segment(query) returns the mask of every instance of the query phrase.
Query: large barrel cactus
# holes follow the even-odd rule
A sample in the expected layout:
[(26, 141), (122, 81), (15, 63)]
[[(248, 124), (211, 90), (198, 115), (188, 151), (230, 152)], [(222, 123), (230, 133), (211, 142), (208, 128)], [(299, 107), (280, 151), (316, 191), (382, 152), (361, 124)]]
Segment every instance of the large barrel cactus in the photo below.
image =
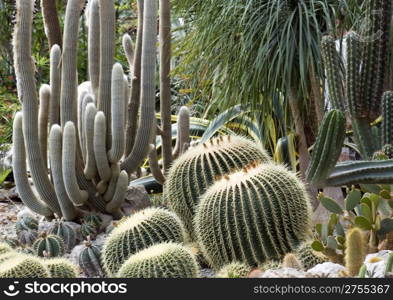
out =
[(39, 259), (32, 256), (21, 254), (16, 254), (1, 262), (0, 263), (0, 278), (48, 278), (49, 276), (47, 269), (44, 265)]
[(104, 267), (108, 275), (115, 275), (124, 261), (128, 259), (133, 254), (145, 248), (157, 243), (166, 242), (177, 242), (181, 243), (185, 241), (185, 232), (182, 224), (179, 218), (172, 212), (165, 209), (157, 208), (148, 208), (133, 215), (122, 221), (109, 235), (103, 249), (103, 257)]
[(118, 272), (117, 277), (126, 278), (193, 278), (198, 277), (198, 267), (195, 258), (189, 250), (180, 244), (172, 243), (163, 243), (154, 245), (131, 256), (123, 265)]
[(193, 238), (194, 234), (192, 221), (195, 213), (195, 207), (199, 200), (199, 198), (216, 179), (234, 170), (242, 168), (252, 162), (257, 160), (265, 162), (269, 161), (270, 159), (267, 153), (253, 142), (245, 138), (238, 136), (220, 136), (222, 137), (210, 139), (210, 141), (191, 148), (176, 160), (170, 170), (164, 188), (164, 197), (170, 208), (176, 212), (185, 224), (186, 228)]
[(310, 231), (310, 206), (308, 197), (303, 184), (297, 176), (282, 166), (271, 164), (249, 165), (242, 170), (225, 177), (210, 187), (202, 197), (195, 216), (195, 231), (203, 252), (205, 256), (216, 270), (233, 261), (243, 262), (253, 266), (262, 263), (267, 260), (279, 259), (287, 253), (292, 251), (306, 238)]

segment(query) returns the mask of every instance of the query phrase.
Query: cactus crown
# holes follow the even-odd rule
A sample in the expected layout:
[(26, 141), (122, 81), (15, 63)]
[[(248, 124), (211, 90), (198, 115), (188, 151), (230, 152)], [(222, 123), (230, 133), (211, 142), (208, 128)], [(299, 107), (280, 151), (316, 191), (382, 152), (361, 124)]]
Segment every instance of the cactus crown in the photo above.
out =
[(285, 254), (292, 251), (306, 238), (310, 228), (310, 206), (308, 197), (303, 184), (297, 176), (282, 166), (273, 164), (263, 164), (247, 169), (247, 173), (243, 170), (231, 174), (212, 185), (201, 198), (194, 221), (198, 241), (205, 256), (214, 268), (219, 268), (233, 260), (237, 260), (251, 265), (255, 265), (269, 259), (279, 259)]
[(76, 266), (67, 259), (61, 258), (52, 258), (50, 259), (46, 259), (44, 260), (44, 264), (48, 270), (51, 278), (75, 278), (78, 276), (79, 272), (77, 266)]
[(49, 274), (45, 266), (42, 264), (40, 260), (32, 256), (21, 254), (16, 254), (11, 256), (0, 263), (0, 278), (48, 278)]

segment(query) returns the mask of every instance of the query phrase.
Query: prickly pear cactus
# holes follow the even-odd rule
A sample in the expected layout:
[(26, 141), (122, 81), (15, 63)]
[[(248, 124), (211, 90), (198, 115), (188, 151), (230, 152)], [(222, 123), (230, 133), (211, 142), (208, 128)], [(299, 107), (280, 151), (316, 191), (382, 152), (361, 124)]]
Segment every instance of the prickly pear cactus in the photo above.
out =
[(0, 263), (0, 278), (48, 278), (49, 274), (46, 267), (44, 265), (39, 259), (32, 256), (25, 255), (21, 254), (17, 254), (5, 260)]
[(79, 272), (77, 266), (76, 266), (68, 260), (63, 258), (53, 258), (51, 259), (47, 259), (43, 260), (43, 265), (47, 268), (51, 278), (75, 278), (78, 276)]
[(216, 277), (219, 278), (247, 278), (249, 273), (251, 272), (251, 267), (248, 265), (243, 263), (237, 262), (233, 262), (231, 263), (226, 265), (221, 268), (218, 272)]
[(194, 239), (194, 234), (192, 221), (195, 213), (195, 209), (200, 197), (206, 190), (216, 179), (234, 170), (239, 169), (254, 161), (259, 160), (265, 162), (270, 161), (268, 154), (253, 142), (245, 138), (237, 136), (220, 136), (222, 137), (210, 139), (210, 141), (191, 148), (176, 160), (170, 170), (164, 188), (164, 200), (174, 212), (176, 212), (184, 223), (188, 232)]
[(310, 231), (310, 204), (304, 185), (296, 175), (282, 166), (273, 164), (262, 164), (247, 166), (243, 170), (225, 177), (210, 187), (202, 197), (198, 206), (194, 222), (197, 238), (205, 257), (215, 269), (219, 269), (226, 264), (232, 261), (239, 261), (253, 266), (262, 263), (267, 260), (277, 260), (282, 258), (285, 254), (294, 250), (307, 236)]
[(173, 243), (160, 243), (152, 246), (134, 254), (123, 264), (116, 277), (125, 278), (193, 278), (198, 277), (198, 267), (195, 259), (190, 251), (185, 247), (179, 244)]
[(133, 254), (156, 243), (167, 242), (176, 242), (181, 243), (185, 241), (186, 237), (183, 225), (178, 217), (174, 213), (162, 208), (147, 208), (121, 221), (119, 225), (115, 227), (108, 237), (103, 249), (103, 257), (104, 267), (108, 275), (112, 276), (116, 274), (123, 262), (129, 258)]
[(48, 234), (44, 231), (38, 239), (34, 242), (33, 247), (34, 250), (36, 255), (39, 256), (44, 257), (46, 252), (48, 257), (58, 257), (64, 255), (65, 250), (64, 247), (64, 242), (62, 238), (56, 235), (52, 234)]

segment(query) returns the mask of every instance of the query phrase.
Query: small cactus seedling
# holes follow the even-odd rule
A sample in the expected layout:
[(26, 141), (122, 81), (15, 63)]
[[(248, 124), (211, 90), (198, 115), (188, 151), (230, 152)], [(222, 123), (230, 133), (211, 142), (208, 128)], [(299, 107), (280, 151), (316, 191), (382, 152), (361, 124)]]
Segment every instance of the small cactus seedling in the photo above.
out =
[(58, 257), (64, 255), (65, 250), (64, 247), (64, 242), (62, 238), (56, 235), (43, 232), (38, 239), (34, 242), (33, 247), (34, 250), (36, 255), (39, 256), (44, 257), (45, 251), (47, 255), (49, 257)]
[(194, 257), (190, 251), (182, 245), (174, 243), (160, 243), (152, 246), (134, 254), (123, 264), (118, 272), (117, 277), (124, 278), (193, 278), (198, 277), (198, 267)]

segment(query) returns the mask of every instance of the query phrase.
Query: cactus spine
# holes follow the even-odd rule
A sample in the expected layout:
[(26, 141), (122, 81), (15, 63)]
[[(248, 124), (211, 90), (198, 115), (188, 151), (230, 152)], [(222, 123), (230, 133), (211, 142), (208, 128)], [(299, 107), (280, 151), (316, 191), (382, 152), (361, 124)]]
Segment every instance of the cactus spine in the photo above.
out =
[(364, 236), (361, 230), (357, 228), (353, 228), (347, 233), (346, 238), (345, 261), (345, 265), (349, 275), (354, 276), (358, 275), (359, 271), (363, 264), (364, 260), (366, 256), (366, 244)]
[(307, 242), (302, 243), (294, 252), (299, 260), (306, 271), (312, 268), (318, 264), (321, 264), (328, 261), (328, 259), (326, 256), (319, 252), (314, 251), (311, 246), (311, 242), (307, 241)]
[(234, 169), (239, 169), (256, 160), (269, 161), (269, 157), (263, 149), (258, 148), (256, 144), (244, 138), (236, 136), (227, 136), (213, 139), (210, 142), (199, 145), (190, 149), (175, 161), (169, 172), (167, 180), (164, 187), (164, 194), (165, 202), (169, 204), (170, 208), (176, 212), (185, 224), (186, 228), (193, 238), (194, 233), (192, 221), (199, 198), (214, 181), (218, 176), (222, 176)]
[(35, 254), (38, 256), (44, 257), (45, 251), (48, 257), (56, 257), (61, 256), (63, 255), (65, 251), (64, 246), (64, 242), (62, 238), (56, 235), (44, 233), (40, 234), (42, 235), (34, 242), (33, 247)]
[(308, 197), (303, 184), (297, 177), (282, 166), (270, 164), (262, 164), (258, 166), (247, 167), (243, 170), (225, 177), (211, 186), (201, 198), (194, 220), (196, 236), (202, 251), (212, 266), (217, 269), (234, 260), (246, 263), (252, 266), (262, 263), (267, 260), (282, 258), (285, 254), (292, 251), (305, 239), (310, 229), (310, 206)]
[(164, 209), (158, 208), (147, 208), (135, 214), (120, 222), (113, 230), (108, 237), (103, 249), (103, 257), (104, 267), (108, 275), (115, 275), (124, 261), (128, 259), (133, 254), (156, 243), (165, 242), (169, 241), (182, 243), (185, 239), (185, 234), (182, 223), (177, 216), (173, 213)]
[(320, 127), (316, 142), (312, 154), (311, 162), (307, 171), (307, 180), (317, 186), (323, 186), (326, 179), (336, 164), (341, 152), (345, 137), (345, 116), (340, 110), (331, 110), (325, 117)]
[(179, 244), (173, 243), (160, 243), (162, 244), (157, 244), (143, 250), (133, 255), (125, 262), (117, 273), (117, 277), (124, 278), (194, 278), (198, 276), (198, 268), (195, 259), (190, 251), (186, 248)]
[(383, 94), (382, 101), (382, 118), (383, 116), (382, 123), (382, 145), (386, 145), (388, 144), (393, 145), (393, 131), (391, 127), (393, 122), (393, 93), (392, 91), (388, 91)]

